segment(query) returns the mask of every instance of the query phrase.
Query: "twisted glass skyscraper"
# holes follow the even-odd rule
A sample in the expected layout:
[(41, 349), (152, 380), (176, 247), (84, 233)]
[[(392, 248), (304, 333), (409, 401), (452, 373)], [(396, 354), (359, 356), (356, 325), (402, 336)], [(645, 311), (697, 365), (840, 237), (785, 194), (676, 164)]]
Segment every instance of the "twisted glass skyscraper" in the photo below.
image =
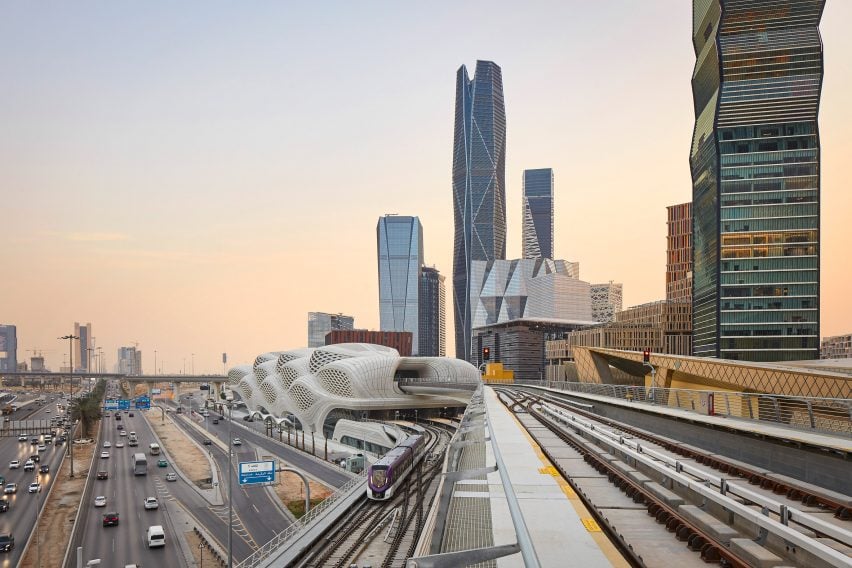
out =
[(456, 357), (467, 360), (470, 356), (471, 328), (471, 311), (469, 290), (471, 262), (477, 260), (488, 261), (505, 258), (506, 246), (505, 169), (506, 141), (506, 124), (501, 69), (494, 62), (478, 61), (472, 82), (464, 65), (457, 71), (453, 160), (454, 257), (453, 262), (453, 298), (455, 329)]
[(818, 28), (825, 0), (693, 0), (693, 41), (697, 60), (692, 80), (696, 119), (690, 157), (693, 184), (694, 248), (693, 305), (694, 321), (693, 351), (695, 355), (755, 361), (779, 361), (817, 358), (819, 349), (819, 242), (820, 150), (817, 120), (823, 72), (823, 52)]
[(552, 168), (524, 170), (523, 175), (522, 216), (522, 240), (523, 258), (527, 259), (546, 258), (554, 259), (553, 246), (554, 224), (553, 207), (554, 203), (553, 198), (554, 178)]
[(419, 291), (421, 271), (424, 260), (422, 227), (418, 217), (389, 215), (380, 218), (377, 225), (377, 241), (380, 323), (380, 331), (412, 331), (412, 354), (417, 355), (419, 346)]

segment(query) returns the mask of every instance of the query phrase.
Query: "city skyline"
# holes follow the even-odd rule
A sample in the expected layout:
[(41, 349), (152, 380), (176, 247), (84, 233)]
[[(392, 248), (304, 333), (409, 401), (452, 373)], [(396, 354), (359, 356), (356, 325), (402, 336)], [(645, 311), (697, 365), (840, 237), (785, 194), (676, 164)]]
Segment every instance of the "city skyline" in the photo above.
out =
[[(555, 204), (556, 248), (583, 264), (584, 280), (624, 282), (624, 307), (664, 298), (666, 207), (691, 198), (688, 150), (693, 124), (691, 82), (693, 63), (690, 3), (623, 4), (578, 9), (554, 3), (488, 13), (488, 24), (470, 29), (482, 6), (407, 8), (372, 10), (266, 7), (253, 14), (211, 5), (201, 20), (189, 6), (130, 13), (105, 5), (84, 15), (57, 3), (49, 14), (32, 6), (12, 6), (0, 27), (8, 87), (0, 96), (0, 114), (6, 126), (0, 136), (0, 196), (8, 215), (0, 255), (0, 320), (17, 326), (19, 361), (33, 348), (42, 351), (53, 370), (60, 367), (74, 321), (91, 321), (105, 353), (138, 340), (150, 370), (155, 349), (172, 372), (194, 351), (196, 371), (220, 372), (222, 351), (235, 363), (250, 361), (258, 350), (302, 347), (306, 312), (318, 308), (352, 313), (365, 328), (379, 329), (372, 230), (377, 216), (389, 210), (417, 214), (426, 226), (430, 261), (445, 275), (452, 269), (451, 152), (454, 70), (479, 58), (502, 66), (510, 137), (506, 157), (507, 258), (520, 257), (521, 172), (529, 165), (548, 164), (560, 175), (560, 198)], [(850, 234), (843, 215), (852, 208), (846, 159), (852, 118), (844, 100), (852, 87), (851, 42), (842, 27), (852, 16), (849, 3), (827, 2), (820, 29), (826, 56), (819, 121), (822, 159), (822, 336), (848, 334), (852, 308), (844, 289), (850, 275), (844, 261)], [(653, 29), (653, 45), (634, 44), (636, 26)], [(333, 228), (346, 226), (345, 239)]]

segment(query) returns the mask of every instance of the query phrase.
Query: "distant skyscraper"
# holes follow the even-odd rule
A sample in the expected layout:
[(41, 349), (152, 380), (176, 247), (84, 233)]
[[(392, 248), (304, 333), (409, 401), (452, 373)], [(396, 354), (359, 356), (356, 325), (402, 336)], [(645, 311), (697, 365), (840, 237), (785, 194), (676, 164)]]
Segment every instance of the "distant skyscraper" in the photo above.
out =
[(523, 258), (527, 259), (546, 258), (554, 258), (553, 246), (554, 234), (554, 181), (553, 170), (549, 168), (524, 170), (523, 175), (522, 216), (522, 236)]
[(445, 283), (445, 278), (436, 268), (424, 266), (421, 271), (419, 291), (420, 306), (419, 311), (419, 356), (446, 356)]
[(472, 261), (488, 261), (505, 259), (506, 251), (505, 165), (506, 149), (506, 123), (501, 68), (491, 61), (477, 61), (474, 79), (470, 80), (465, 65), (458, 68), (456, 88), (453, 163), (454, 256), (453, 261), (453, 294), (456, 358), (469, 359), (471, 340), (470, 272)]
[(820, 147), (817, 120), (823, 71), (823, 55), (819, 26), (825, 0), (695, 0), (693, 6), (693, 39), (696, 61), (692, 82), (696, 118), (690, 157), (693, 184), (694, 248), (693, 306), (694, 328), (693, 351), (695, 355), (755, 361), (804, 360), (819, 357), (819, 237)]
[(325, 345), (325, 336), (329, 331), (337, 329), (346, 329), (350, 330), (354, 328), (354, 317), (341, 314), (334, 314), (319, 312), (308, 312), (308, 347), (321, 347)]
[(667, 207), (667, 249), (666, 272), (666, 301), (673, 302), (692, 304), (692, 202)]
[(0, 371), (4, 371), (13, 372), (17, 371), (17, 348), (16, 325), (0, 325)]
[(419, 323), (418, 325), (420, 271), (423, 264), (423, 231), (418, 217), (391, 215), (387, 215), (380, 218), (377, 225), (377, 242), (380, 324), (380, 331), (407, 331), (412, 333), (414, 355), (417, 355)]
[(88, 371), (88, 366), (90, 354), (89, 349), (94, 348), (93, 344), (92, 327), (90, 322), (85, 325), (75, 322), (74, 325), (74, 335), (80, 339), (76, 340), (77, 348), (74, 358), (74, 370), (79, 371)]
[(142, 375), (141, 358), (142, 353), (135, 347), (120, 347), (117, 352), (117, 359), (116, 370), (118, 373), (122, 373), (130, 375)]
[(591, 284), (591, 297), (592, 320), (604, 323), (615, 321), (615, 314), (622, 310), (623, 288), (623, 284), (610, 281), (609, 283), (597, 284)]

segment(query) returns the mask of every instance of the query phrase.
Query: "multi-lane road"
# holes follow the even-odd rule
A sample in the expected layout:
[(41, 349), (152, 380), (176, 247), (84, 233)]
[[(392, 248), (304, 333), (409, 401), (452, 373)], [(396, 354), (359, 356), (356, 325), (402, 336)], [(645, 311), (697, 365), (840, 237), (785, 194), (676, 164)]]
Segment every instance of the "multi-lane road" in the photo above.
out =
[[(57, 474), (66, 445), (45, 444), (44, 452), (37, 452), (37, 446), (31, 444), (31, 438), (36, 437), (43, 442), (41, 432), (27, 432), (27, 441), (19, 441), (16, 434), (0, 437), (0, 473), (5, 479), (5, 483), (17, 483), (18, 487), (17, 493), (1, 495), (9, 502), (9, 509), (5, 512), (0, 513), (0, 533), (11, 533), (15, 539), (15, 546), (10, 552), (0, 553), (0, 566), (5, 567), (18, 566), (27, 540), (34, 530), (37, 511), (43, 504), (44, 499)], [(28, 405), (9, 417), (12, 420), (39, 420), (48, 421), (57, 414), (56, 404), (61, 395), (46, 395), (46, 403), (41, 406)], [(24, 465), (27, 459), (35, 453), (41, 458), (34, 471), (24, 471)], [(42, 488), (41, 493), (28, 493), (27, 488), (33, 481), (40, 481)], [(39, 535), (39, 547), (52, 546), (50, 535)], [(39, 465), (49, 465), (49, 473), (39, 474)], [(12, 460), (19, 460), (20, 468), (11, 470), (9, 466)], [(30, 414), (32, 408), (38, 409)], [(36, 540), (31, 546), (36, 547)]]

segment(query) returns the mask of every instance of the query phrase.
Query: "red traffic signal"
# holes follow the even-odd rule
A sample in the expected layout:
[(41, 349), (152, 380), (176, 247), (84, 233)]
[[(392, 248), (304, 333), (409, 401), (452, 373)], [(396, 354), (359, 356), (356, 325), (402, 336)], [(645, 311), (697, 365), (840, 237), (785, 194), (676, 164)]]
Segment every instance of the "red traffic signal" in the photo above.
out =
[(647, 364), (650, 360), (650, 354), (651, 352), (649, 348), (646, 348), (643, 352), (643, 362)]
[(490, 348), (488, 347), (484, 347), (482, 351), (483, 360), (487, 361), (490, 360)]

